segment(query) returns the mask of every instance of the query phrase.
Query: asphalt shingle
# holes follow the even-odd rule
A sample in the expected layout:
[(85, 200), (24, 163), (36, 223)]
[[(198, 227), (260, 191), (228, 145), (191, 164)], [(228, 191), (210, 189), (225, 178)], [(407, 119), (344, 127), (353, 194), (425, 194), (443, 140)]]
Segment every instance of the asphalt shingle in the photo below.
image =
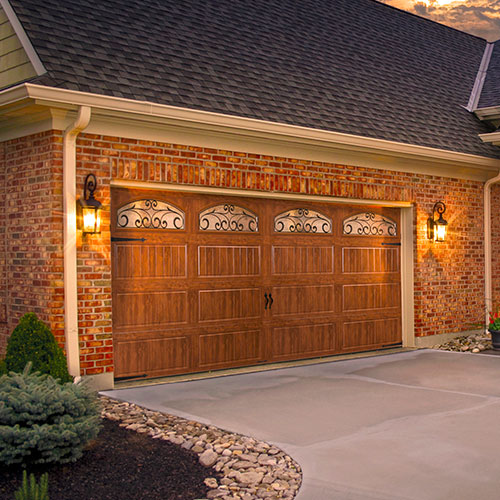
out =
[(305, 0), (284, 2), (279, 0), (110, 0), (69, 2), (61, 0), (10, 0), (48, 73), (31, 81), (41, 84), (265, 120), (492, 157), (500, 157), (500, 149), (480, 141), (477, 135), (488, 131), (487, 126), (465, 110), (486, 44), (484, 40), (371, 0)]

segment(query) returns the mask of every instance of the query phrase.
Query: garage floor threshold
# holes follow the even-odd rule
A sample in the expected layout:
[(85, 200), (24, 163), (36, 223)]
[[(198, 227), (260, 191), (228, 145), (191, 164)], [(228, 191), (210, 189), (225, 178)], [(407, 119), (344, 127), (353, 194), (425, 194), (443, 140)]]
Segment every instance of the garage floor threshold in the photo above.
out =
[(117, 381), (114, 385), (114, 389), (122, 389), (190, 381), (230, 376), (248, 373), (252, 373), (283, 369), (288, 368), (355, 359), (389, 355), (397, 353), (414, 351), (420, 348), (400, 347), (395, 348), (381, 349), (371, 351), (367, 351), (359, 353), (343, 354), (319, 358), (313, 358), (291, 361), (258, 365), (212, 371), (144, 379), (133, 379)]

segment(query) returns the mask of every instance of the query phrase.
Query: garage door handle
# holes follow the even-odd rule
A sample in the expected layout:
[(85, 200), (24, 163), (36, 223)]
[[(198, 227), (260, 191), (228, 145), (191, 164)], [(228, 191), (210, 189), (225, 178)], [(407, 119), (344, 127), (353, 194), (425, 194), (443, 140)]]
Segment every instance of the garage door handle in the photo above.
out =
[(267, 293), (264, 294), (265, 300), (265, 309), (267, 309), (269, 303), (269, 299)]
[(270, 304), (269, 309), (271, 309), (273, 304), (274, 300), (272, 297), (272, 295), (270, 292), (269, 296)]

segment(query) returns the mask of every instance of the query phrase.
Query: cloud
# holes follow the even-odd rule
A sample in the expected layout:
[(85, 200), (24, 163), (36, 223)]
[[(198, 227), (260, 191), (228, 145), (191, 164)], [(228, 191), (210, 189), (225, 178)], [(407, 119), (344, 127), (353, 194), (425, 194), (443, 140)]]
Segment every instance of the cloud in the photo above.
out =
[(449, 2), (443, 5), (444, 1), (434, 0), (381, 0), (385, 3), (407, 10), (416, 14), (473, 34), (491, 41), (500, 39), (500, 0), (459, 0)]

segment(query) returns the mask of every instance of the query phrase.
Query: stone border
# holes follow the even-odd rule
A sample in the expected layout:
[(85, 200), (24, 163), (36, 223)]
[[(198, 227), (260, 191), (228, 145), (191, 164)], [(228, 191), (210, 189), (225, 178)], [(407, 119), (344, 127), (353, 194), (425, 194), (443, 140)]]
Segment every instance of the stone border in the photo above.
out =
[(294, 500), (302, 481), (301, 468), (293, 459), (277, 447), (250, 437), (225, 431), (214, 426), (210, 426), (168, 414), (146, 409), (131, 403), (118, 401), (101, 395), (102, 417), (118, 422), (121, 427), (150, 435), (154, 439), (162, 439), (197, 453), (201, 464), (207, 467), (212, 467), (224, 477), (219, 481), (212, 477), (205, 479), (205, 484), (211, 489), (207, 495), (207, 499), (235, 500), (255, 500), (259, 499), (278, 500)]
[(432, 346), (433, 349), (461, 352), (479, 353), (486, 350), (492, 349), (491, 338), (491, 333), (480, 331), (482, 332), (472, 334), (467, 336), (459, 336), (445, 343)]

